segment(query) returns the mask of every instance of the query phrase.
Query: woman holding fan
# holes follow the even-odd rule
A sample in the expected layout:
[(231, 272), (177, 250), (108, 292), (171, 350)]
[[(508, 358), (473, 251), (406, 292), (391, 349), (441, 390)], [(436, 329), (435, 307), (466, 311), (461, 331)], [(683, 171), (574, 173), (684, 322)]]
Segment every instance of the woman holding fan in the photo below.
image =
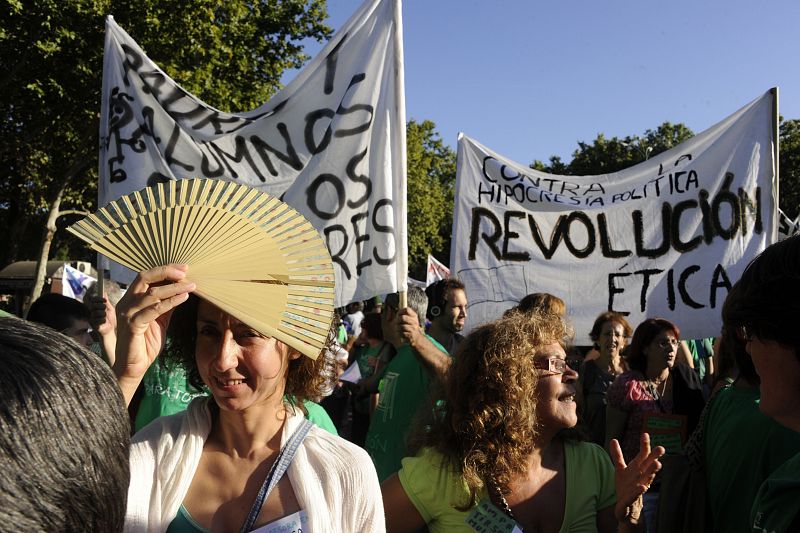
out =
[[(187, 265), (170, 264), (140, 273), (118, 305), (118, 345), (114, 368), (125, 397), (128, 402), (145, 372), (162, 350), (169, 326), (191, 380), (208, 388), (212, 396), (194, 400), (186, 412), (158, 419), (134, 436), (131, 452), (131, 475), (126, 522), (126, 531), (276, 531), (284, 528), (317, 531), (379, 531), (384, 529), (382, 502), (374, 469), (365, 451), (306, 422), (299, 402), (315, 395), (323, 384), (327, 359), (323, 356), (313, 359), (273, 337), (268, 337), (211, 303), (192, 295), (197, 285), (186, 280)], [(298, 401), (287, 403), (286, 396)]]

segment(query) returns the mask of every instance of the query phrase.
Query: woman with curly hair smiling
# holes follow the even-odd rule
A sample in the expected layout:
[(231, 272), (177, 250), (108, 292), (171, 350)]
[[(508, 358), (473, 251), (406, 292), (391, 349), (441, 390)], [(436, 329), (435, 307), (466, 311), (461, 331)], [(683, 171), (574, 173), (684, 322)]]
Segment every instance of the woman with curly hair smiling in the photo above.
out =
[(402, 470), (382, 484), (388, 531), (414, 531), (427, 523), (430, 532), (474, 531), (477, 525), (501, 519), (509, 531), (515, 526), (524, 531), (552, 532), (563, 531), (625, 531), (638, 529), (641, 497), (655, 477), (664, 448), (649, 449), (649, 436), (642, 437), (642, 452), (626, 465), (617, 443), (612, 450), (614, 465), (600, 445), (572, 440), (563, 431), (576, 426), (575, 384), (578, 374), (566, 364), (565, 341), (570, 333), (562, 318), (552, 314), (512, 312), (498, 321), (476, 328), (465, 340), (454, 358), (445, 387), (445, 410), (432, 419), (430, 429), (421, 433), (421, 448), (416, 456), (404, 459)]

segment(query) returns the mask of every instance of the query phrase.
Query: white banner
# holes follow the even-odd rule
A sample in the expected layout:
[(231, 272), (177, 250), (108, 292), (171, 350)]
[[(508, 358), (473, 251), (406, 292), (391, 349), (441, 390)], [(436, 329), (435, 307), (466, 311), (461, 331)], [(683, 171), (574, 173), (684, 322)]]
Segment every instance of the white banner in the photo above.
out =
[(99, 205), (160, 181), (197, 177), (215, 178), (242, 182), (279, 197), (306, 216), (326, 241), (336, 270), (336, 306), (405, 288), (407, 271), (406, 206), (406, 158), (401, 11), (400, 0), (368, 0), (294, 80), (260, 109), (241, 113), (226, 113), (213, 108), (182, 89), (145, 55), (136, 42), (109, 17), (106, 24), (102, 106)]
[(783, 211), (779, 209), (778, 242), (794, 235), (800, 234), (800, 216), (794, 221), (789, 218)]
[(730, 287), (751, 259), (777, 238), (777, 191), (774, 161), (774, 96), (770, 91), (713, 127), (678, 146), (629, 169), (606, 175), (573, 177), (541, 173), (507, 159), (462, 134), (459, 138), (458, 163), (451, 262), (452, 271), (466, 284), (469, 303), (468, 328), (496, 318), (530, 292), (548, 292), (564, 299), (576, 330), (576, 344), (590, 344), (588, 334), (597, 315), (607, 309), (625, 313), (634, 327), (646, 317), (664, 317), (676, 323), (685, 339), (718, 335), (721, 325), (720, 310)]
[(443, 264), (430, 254), (428, 254), (427, 268), (426, 287), (450, 276), (450, 271), (448, 267)]

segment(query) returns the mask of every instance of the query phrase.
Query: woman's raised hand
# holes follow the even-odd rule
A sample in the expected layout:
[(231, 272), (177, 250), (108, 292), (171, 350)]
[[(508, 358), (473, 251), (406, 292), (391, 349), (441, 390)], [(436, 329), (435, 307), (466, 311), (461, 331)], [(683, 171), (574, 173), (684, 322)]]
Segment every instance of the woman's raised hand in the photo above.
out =
[(627, 466), (619, 443), (615, 438), (610, 442), (611, 456), (615, 469), (615, 484), (617, 500), (615, 508), (615, 516), (619, 522), (637, 523), (642, 509), (642, 502), (641, 497), (649, 488), (661, 466), (659, 459), (665, 452), (664, 447), (658, 446), (651, 450), (650, 437), (648, 433), (642, 433), (640, 440), (640, 452)]
[(189, 295), (195, 288), (195, 284), (184, 280), (188, 267), (184, 264), (168, 264), (140, 273), (129, 287), (127, 291), (116, 307), (117, 319), (117, 346), (114, 370), (127, 404), (130, 402), (144, 374), (163, 348), (166, 338), (166, 332), (173, 309), (187, 300)]

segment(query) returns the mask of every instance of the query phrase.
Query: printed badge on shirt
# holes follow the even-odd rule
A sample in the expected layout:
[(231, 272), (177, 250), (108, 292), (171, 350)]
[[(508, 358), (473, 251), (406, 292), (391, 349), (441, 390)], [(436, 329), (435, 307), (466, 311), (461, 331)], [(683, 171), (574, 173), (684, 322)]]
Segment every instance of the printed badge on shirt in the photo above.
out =
[(251, 533), (310, 533), (307, 523), (307, 515), (305, 510), (301, 510), (297, 512), (272, 522), (252, 531)]
[(522, 533), (521, 527), (512, 519), (490, 501), (488, 497), (481, 500), (479, 504), (472, 510), (466, 519), (465, 522), (478, 533)]

